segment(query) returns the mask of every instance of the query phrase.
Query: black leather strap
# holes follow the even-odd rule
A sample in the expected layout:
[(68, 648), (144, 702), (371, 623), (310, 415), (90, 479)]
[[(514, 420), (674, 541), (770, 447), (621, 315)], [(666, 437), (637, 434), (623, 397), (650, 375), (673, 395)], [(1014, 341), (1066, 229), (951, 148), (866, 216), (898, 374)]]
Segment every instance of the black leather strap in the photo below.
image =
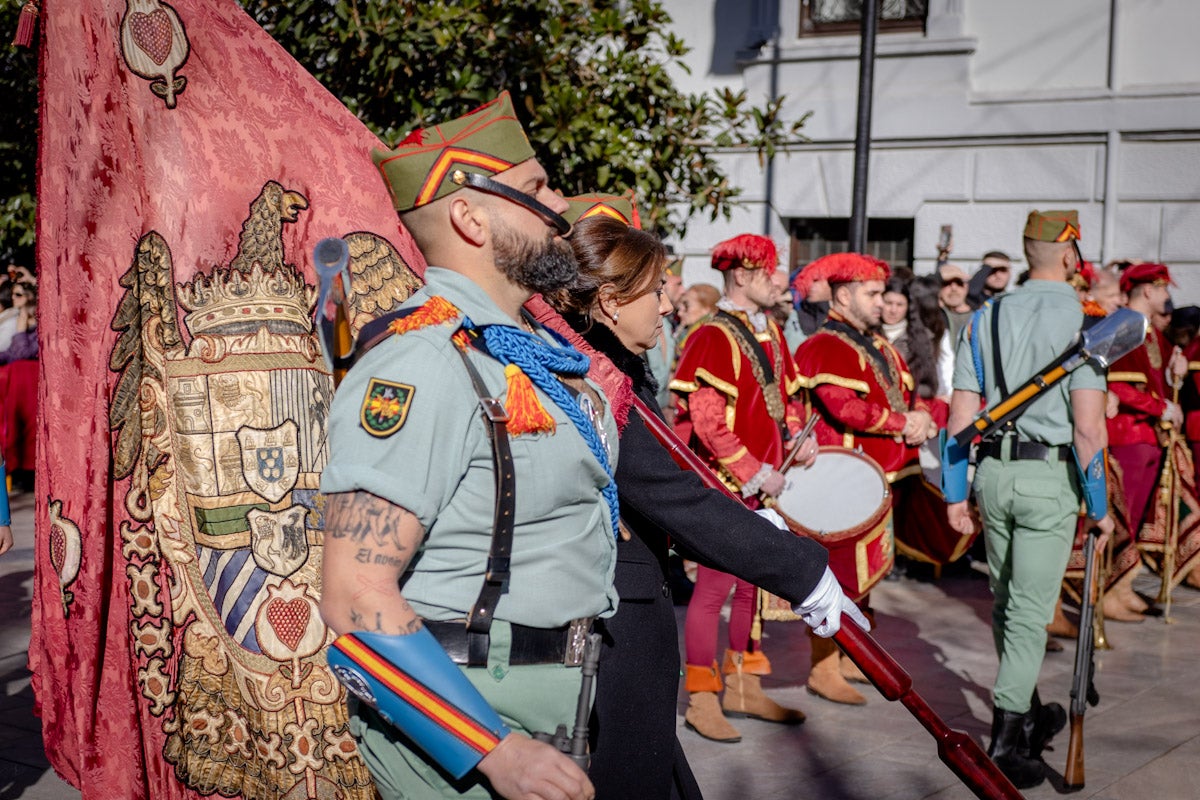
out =
[(478, 173), (472, 173), (457, 169), (451, 176), (452, 181), (461, 186), (467, 186), (499, 196), (524, 206), (543, 218), (559, 232), (560, 236), (566, 236), (570, 231), (572, 226), (566, 219), (529, 195)]
[(876, 345), (871, 338), (851, 325), (838, 319), (828, 318), (822, 327), (844, 334), (854, 342), (876, 362), (880, 369), (881, 373), (888, 381), (899, 381), (899, 376), (894, 374), (886, 356)]
[(414, 313), (421, 306), (416, 306), (392, 311), (371, 320), (360, 329), (351, 358), (350, 366), (357, 362), (368, 352), (381, 342), (393, 335), (389, 328), (392, 322)]
[(1072, 457), (1070, 445), (1052, 446), (1038, 442), (1022, 441), (1011, 436), (980, 442), (978, 456), (980, 460), (986, 457), (1012, 461), (1019, 460), (1033, 460), (1069, 462)]
[(1005, 378), (1001, 356), (999, 333), (999, 314), (1002, 297), (996, 299), (992, 305), (991, 328), (991, 336), (993, 363), (997, 385), (1001, 397), (1006, 398), (1010, 395)]
[[(548, 629), (511, 624), (512, 639), (508, 662), (512, 666), (540, 664), (565, 664), (571, 661), (572, 649), (575, 645), (573, 631), (578, 626), (585, 633), (592, 630), (592, 620), (581, 620), (576, 623)], [(471, 654), (470, 634), (463, 620), (438, 622), (425, 620), (424, 625), (439, 642), (454, 663), (479, 667), (470, 660)]]
[(492, 536), (483, 585), (468, 617), (465, 633), (468, 651), (468, 665), (481, 666), (487, 663), (490, 629), (496, 605), (508, 585), (515, 517), (515, 471), (507, 429), (508, 414), (499, 399), (491, 395), (465, 350), (459, 349), (460, 353), (480, 402), (488, 435), (493, 447), (493, 462), (496, 498)]

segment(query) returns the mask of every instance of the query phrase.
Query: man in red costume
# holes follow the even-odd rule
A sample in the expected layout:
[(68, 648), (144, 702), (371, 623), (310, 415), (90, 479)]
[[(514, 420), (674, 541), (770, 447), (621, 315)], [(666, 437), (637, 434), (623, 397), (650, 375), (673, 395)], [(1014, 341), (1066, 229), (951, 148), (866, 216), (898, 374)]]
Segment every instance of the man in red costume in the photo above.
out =
[[(744, 234), (721, 243), (713, 251), (712, 266), (724, 276), (724, 293), (711, 320), (698, 327), (686, 340), (671, 388), (675, 395), (675, 431), (708, 462), (726, 485), (756, 506), (760, 496), (776, 497), (786, 484), (778, 469), (784, 458), (786, 437), (802, 428), (803, 408), (791, 398), (799, 387), (793, 362), (781, 330), (768, 313), (780, 293), (773, 279), (779, 263), (775, 245), (768, 237)], [(759, 676), (770, 673), (770, 664), (751, 635), (757, 588), (701, 564), (688, 610), (685, 631), (689, 707), (685, 718), (688, 726), (704, 737), (720, 741), (739, 741), (740, 735), (724, 714), (753, 717), (775, 722), (798, 723), (805, 718), (800, 711), (781, 707), (762, 693)], [(722, 669), (725, 693), (720, 705), (716, 699), (723, 686), (716, 660), (719, 613), (732, 587), (734, 596), (729, 628), (729, 645)], [(802, 445), (800, 463), (811, 463), (817, 452), (812, 439)]]
[[(1186, 371), (1187, 363), (1180, 351), (1169, 344), (1161, 332), (1151, 326), (1143, 344), (1112, 364), (1108, 376), (1108, 389), (1118, 400), (1117, 414), (1107, 421), (1110, 454), (1120, 465), (1127, 506), (1130, 531), (1135, 538), (1147, 516), (1150, 499), (1158, 477), (1163, 455), (1162, 434), (1168, 426), (1182, 431), (1183, 417), (1179, 404), (1171, 400), (1173, 384), (1178, 385)], [(1170, 274), (1164, 264), (1142, 263), (1127, 268), (1120, 277), (1120, 289), (1128, 298), (1127, 306), (1151, 319), (1155, 313), (1162, 313), (1169, 298)], [(1105, 617), (1122, 621), (1140, 621), (1147, 605), (1132, 591), (1131, 584), (1137, 570), (1131, 568), (1106, 595)]]
[[(832, 295), (829, 317), (819, 331), (799, 346), (794, 357), (801, 384), (808, 389), (812, 411), (820, 416), (815, 429), (818, 444), (860, 449), (880, 465), (890, 484), (919, 471), (918, 446), (938, 431), (924, 401), (913, 394), (913, 379), (901, 355), (875, 330), (880, 323), (885, 282), (891, 272), (886, 262), (853, 252), (827, 255), (805, 269), (815, 269), (829, 281)], [(835, 643), (812, 641), (812, 668), (807, 685), (811, 691), (832, 701), (853, 704), (866, 703), (862, 695), (847, 683), (846, 678), (862, 679), (851, 661), (839, 659)]]

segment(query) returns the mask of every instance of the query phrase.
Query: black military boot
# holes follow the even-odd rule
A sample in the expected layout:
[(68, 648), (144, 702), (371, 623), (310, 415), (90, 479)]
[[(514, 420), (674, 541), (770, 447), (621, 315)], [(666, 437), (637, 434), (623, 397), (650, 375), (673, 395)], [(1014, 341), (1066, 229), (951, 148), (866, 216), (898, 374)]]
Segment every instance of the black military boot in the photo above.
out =
[(988, 755), (996, 764), (1004, 775), (1019, 789), (1031, 788), (1042, 783), (1045, 779), (1044, 764), (1040, 759), (1031, 758), (1025, 740), (1024, 723), (1027, 715), (998, 708), (993, 708), (993, 715), (991, 743), (988, 750)]
[(1054, 702), (1043, 705), (1036, 689), (1032, 694), (1030, 711), (1025, 715), (1024, 728), (1025, 741), (1028, 746), (1030, 758), (1040, 759), (1044, 749), (1054, 749), (1049, 746), (1050, 740), (1065, 727), (1067, 720), (1066, 711), (1061, 704)]

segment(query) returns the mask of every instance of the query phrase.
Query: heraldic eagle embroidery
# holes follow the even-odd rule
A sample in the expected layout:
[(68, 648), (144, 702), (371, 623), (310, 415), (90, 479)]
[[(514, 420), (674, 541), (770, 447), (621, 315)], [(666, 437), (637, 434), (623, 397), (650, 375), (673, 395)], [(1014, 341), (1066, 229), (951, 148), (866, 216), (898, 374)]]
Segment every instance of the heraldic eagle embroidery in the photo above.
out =
[[(166, 737), (165, 756), (182, 782), (199, 793), (258, 798), (373, 798), (374, 790), (348, 729), (343, 690), (328, 669), (323, 648), (332, 638), (318, 611), (323, 519), (317, 481), (327, 460), (326, 420), (333, 387), (313, 331), (312, 313), (316, 292), (296, 267), (284, 261), (283, 229), (309, 207), (306, 197), (273, 181), (265, 183), (242, 227), (237, 255), (229, 264), (175, 285), (169, 243), (153, 230), (138, 240), (130, 269), (120, 279), (125, 290), (111, 325), (119, 334), (109, 365), (120, 376), (109, 407), (115, 478), (131, 478), (125, 504), (135, 523), (122, 526), (139, 688), (150, 715), (160, 720)], [(353, 330), (407, 298), (421, 283), (389, 242), (375, 234), (359, 232), (344, 236), (351, 247)]]

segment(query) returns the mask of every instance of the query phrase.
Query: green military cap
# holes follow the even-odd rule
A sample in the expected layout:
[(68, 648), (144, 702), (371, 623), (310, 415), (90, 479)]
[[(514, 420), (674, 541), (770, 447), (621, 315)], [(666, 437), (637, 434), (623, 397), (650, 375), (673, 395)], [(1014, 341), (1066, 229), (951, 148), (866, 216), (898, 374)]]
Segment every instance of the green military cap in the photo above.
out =
[(598, 215), (609, 216), (640, 230), (640, 218), (632, 190), (628, 190), (624, 195), (594, 193), (565, 198), (570, 206), (563, 215), (572, 225), (583, 219)]
[(1081, 238), (1077, 210), (1058, 210), (1043, 212), (1034, 210), (1029, 214), (1024, 231), (1024, 237), (1033, 240), (1048, 242), (1065, 242), (1073, 239), (1077, 240)]
[(666, 274), (677, 277), (682, 277), (682, 271), (684, 259), (681, 257), (671, 255), (671, 260), (668, 264), (665, 269)]
[(410, 134), (394, 149), (377, 149), (371, 154), (385, 181), (397, 210), (404, 211), (420, 207), (450, 194), (466, 185), (459, 173), (475, 173), (490, 177), (534, 157), (534, 152), (516, 115), (509, 92), (505, 91), (494, 100), (461, 117), (430, 128), (419, 129)]

